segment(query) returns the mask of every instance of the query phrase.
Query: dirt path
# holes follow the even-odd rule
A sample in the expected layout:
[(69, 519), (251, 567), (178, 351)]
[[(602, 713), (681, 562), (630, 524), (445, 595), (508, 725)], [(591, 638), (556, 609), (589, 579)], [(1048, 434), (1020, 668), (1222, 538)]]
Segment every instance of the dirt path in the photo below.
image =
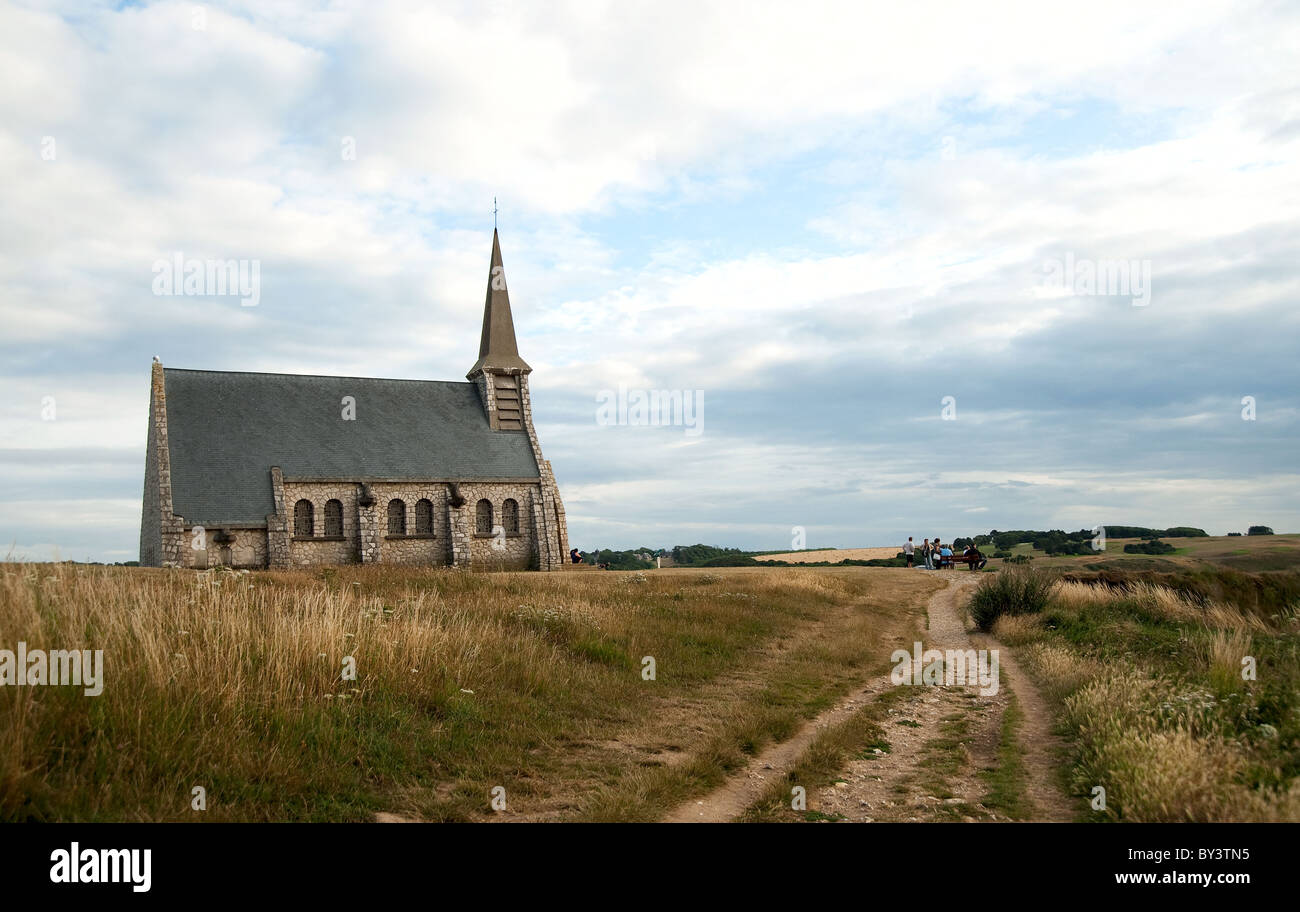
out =
[[(850, 762), (836, 784), (808, 795), (808, 810), (828, 819), (864, 822), (911, 820), (1007, 820), (1007, 810), (984, 802), (990, 785), (980, 773), (997, 766), (1003, 716), (1009, 701), (1005, 683), (1012, 686), (1023, 715), (1018, 741), (1025, 747), (1023, 789), (1029, 805), (1019, 815), (1039, 820), (1069, 820), (1071, 803), (1055, 783), (1057, 741), (1051, 733), (1048, 709), (1005, 647), (992, 641), (974, 643), (965, 628), (964, 602), (969, 589), (979, 578), (954, 571), (947, 587), (934, 595), (927, 606), (929, 626), (922, 640), (924, 648), (998, 648), (1003, 686), (996, 695), (980, 695), (978, 687), (911, 687), (884, 712), (883, 737)], [(723, 822), (733, 820), (758, 799), (772, 781), (786, 775), (823, 728), (836, 725), (881, 694), (896, 688), (887, 675), (877, 675), (856, 687), (852, 696), (805, 725), (791, 739), (766, 749), (727, 783), (700, 799), (682, 804), (664, 819), (668, 822)]]
[(856, 688), (854, 695), (807, 723), (792, 737), (763, 751), (742, 770), (725, 784), (704, 797), (682, 804), (666, 817), (663, 822), (676, 823), (709, 822), (727, 822), (738, 816), (759, 798), (770, 782), (786, 773), (798, 760), (823, 728), (839, 724), (889, 684), (888, 678), (875, 676), (863, 687)]
[(1013, 652), (990, 636), (975, 635), (977, 647), (998, 648), (1003, 678), (1012, 682), (1023, 717), (1019, 740), (1025, 751), (1024, 761), (1027, 769), (1026, 794), (1038, 812), (1035, 819), (1056, 822), (1072, 821), (1075, 813), (1074, 801), (1067, 796), (1058, 783), (1057, 774), (1065, 747), (1063, 742), (1053, 731), (1053, 717), (1044, 699), (1023, 671)]

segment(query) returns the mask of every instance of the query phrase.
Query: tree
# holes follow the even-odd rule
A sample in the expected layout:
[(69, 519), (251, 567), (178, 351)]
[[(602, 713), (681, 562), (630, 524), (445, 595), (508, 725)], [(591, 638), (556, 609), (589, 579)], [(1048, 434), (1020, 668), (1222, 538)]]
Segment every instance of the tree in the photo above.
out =
[(1271, 527), (1259, 525), (1249, 527), (1247, 534), (1252, 536), (1257, 535), (1271, 535), (1275, 534), (1274, 531)]

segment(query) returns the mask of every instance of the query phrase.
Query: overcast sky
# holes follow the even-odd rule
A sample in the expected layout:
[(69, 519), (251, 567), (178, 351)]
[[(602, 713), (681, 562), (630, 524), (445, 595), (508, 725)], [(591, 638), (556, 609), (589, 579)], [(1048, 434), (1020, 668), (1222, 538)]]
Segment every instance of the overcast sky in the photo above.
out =
[[(129, 560), (137, 555), (151, 356), (171, 367), (459, 380), (476, 360), (495, 197), (520, 351), (531, 365), (535, 423), (567, 505), (571, 541), (580, 548), (707, 543), (766, 549), (790, 548), (794, 526), (812, 547), (877, 545), (998, 529), (1197, 524), (1218, 535), (1258, 523), (1300, 531), (1300, 63), (1300, 7), (1289, 3), (679, 4), (650, 3), (497, 4), (287, 3), (0, 4), (0, 552), (18, 557)], [(155, 262), (176, 257), (258, 261), (259, 298), (154, 294)], [(601, 390), (685, 390), (700, 411), (697, 426), (646, 427), (598, 421)], [(1090, 287), (1088, 269), (1122, 267), (1127, 285)]]

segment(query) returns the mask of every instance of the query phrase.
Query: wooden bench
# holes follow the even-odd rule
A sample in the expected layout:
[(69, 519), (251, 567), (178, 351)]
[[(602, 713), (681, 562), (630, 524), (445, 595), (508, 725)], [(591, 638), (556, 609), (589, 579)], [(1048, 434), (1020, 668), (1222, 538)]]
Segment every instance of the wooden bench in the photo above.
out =
[[(950, 556), (934, 556), (932, 559), (935, 564), (937, 569), (954, 569), (957, 563), (961, 563), (969, 565), (972, 563), (972, 559), (961, 555), (954, 555)], [(986, 562), (988, 558), (983, 555), (973, 560), (980, 562)]]

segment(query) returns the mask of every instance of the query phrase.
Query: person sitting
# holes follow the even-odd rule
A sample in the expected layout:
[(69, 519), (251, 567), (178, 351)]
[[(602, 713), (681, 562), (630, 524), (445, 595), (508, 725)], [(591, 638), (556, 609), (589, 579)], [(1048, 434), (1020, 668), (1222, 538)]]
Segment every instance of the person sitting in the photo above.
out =
[(573, 564), (579, 564), (583, 563), (583, 559), (577, 548), (573, 548), (570, 552), (570, 559)]
[(971, 571), (982, 569), (986, 565), (987, 561), (973, 541), (964, 549), (960, 558), (961, 562), (967, 563)]
[(951, 568), (953, 565), (953, 552), (950, 546), (940, 546), (940, 568), (945, 564)]

